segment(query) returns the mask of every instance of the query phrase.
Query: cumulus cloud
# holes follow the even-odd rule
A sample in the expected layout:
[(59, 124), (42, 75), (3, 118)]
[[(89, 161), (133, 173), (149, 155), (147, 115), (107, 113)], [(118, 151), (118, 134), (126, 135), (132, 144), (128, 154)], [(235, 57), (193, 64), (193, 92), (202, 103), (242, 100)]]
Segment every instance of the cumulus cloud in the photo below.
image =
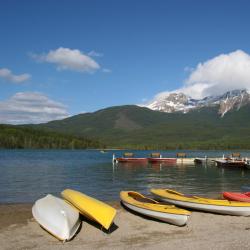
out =
[(66, 106), (59, 102), (50, 99), (43, 94), (36, 92), (19, 92), (7, 100), (0, 102), (0, 123), (9, 124), (21, 124), (34, 123), (38, 123), (49, 122), (47, 121), (62, 119), (68, 117), (68, 113), (66, 109)]
[(221, 94), (229, 90), (240, 89), (250, 89), (250, 55), (241, 50), (237, 50), (228, 54), (222, 54), (203, 63), (199, 63), (195, 69), (191, 73), (185, 83), (184, 90), (189, 92), (191, 88), (195, 96), (203, 97), (211, 95)]
[(16, 83), (20, 83), (28, 80), (31, 78), (31, 75), (27, 74), (27, 73), (19, 75), (14, 75), (11, 70), (10, 70), (6, 68), (2, 68), (1, 70), (0, 68), (0, 77), (8, 81)]
[(36, 54), (32, 54), (32, 57), (39, 61), (44, 62), (52, 63), (57, 65), (57, 69), (60, 70), (69, 70), (81, 72), (93, 72), (99, 69), (100, 69), (100, 65), (88, 55), (86, 55), (79, 50), (60, 47), (59, 49), (49, 51), (47, 54), (38, 55)]
[(207, 96), (214, 95), (219, 95), (231, 90), (240, 89), (245, 89), (250, 90), (250, 55), (245, 52), (241, 50), (237, 50), (227, 54), (222, 54), (215, 57), (204, 62), (199, 63), (195, 68), (186, 67), (184, 70), (190, 72), (189, 76), (184, 82), (182, 87), (176, 90), (163, 92), (156, 95), (154, 99), (162, 98), (170, 93), (183, 93), (197, 99), (203, 98)]

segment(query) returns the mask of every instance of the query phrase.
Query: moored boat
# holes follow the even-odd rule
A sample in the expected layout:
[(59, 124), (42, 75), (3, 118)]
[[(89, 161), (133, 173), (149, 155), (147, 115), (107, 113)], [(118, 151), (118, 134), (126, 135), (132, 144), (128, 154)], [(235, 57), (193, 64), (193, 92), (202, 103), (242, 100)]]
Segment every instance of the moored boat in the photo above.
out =
[(246, 203), (233, 201), (223, 200), (219, 200), (206, 198), (194, 196), (185, 196), (184, 194), (177, 192), (173, 190), (165, 189), (150, 189), (151, 193), (156, 197), (161, 200), (165, 202), (179, 206), (196, 210), (200, 210), (208, 212), (223, 214), (243, 216), (250, 216), (250, 203)]
[(176, 164), (182, 164), (183, 165), (188, 164), (193, 165), (194, 163), (194, 158), (177, 158), (176, 162), (178, 163)]
[(178, 161), (177, 160), (176, 158), (166, 158), (160, 157), (162, 158), (148, 158), (148, 162), (153, 163), (153, 164), (156, 163), (167, 163), (174, 164)]
[(216, 166), (221, 167), (237, 167), (239, 168), (246, 167), (246, 161), (242, 160), (233, 159), (227, 158), (223, 158), (225, 159), (221, 159), (215, 160)]
[(245, 165), (247, 169), (250, 169), (250, 160), (246, 159), (245, 164), (247, 165)]
[(222, 193), (224, 198), (228, 200), (235, 201), (246, 202), (250, 202), (250, 192), (243, 193), (233, 192), (224, 192)]
[(140, 214), (150, 217), (179, 226), (182, 226), (186, 224), (189, 217), (191, 213), (189, 211), (175, 207), (176, 206), (170, 205), (160, 204), (160, 203), (152, 199), (148, 198), (137, 192), (131, 191), (121, 191), (120, 193), (120, 197), (123, 204), (128, 208)]
[(113, 156), (113, 162), (116, 163), (142, 163), (144, 164), (148, 162), (148, 158), (142, 157), (138, 158), (134, 157), (134, 154), (132, 153), (126, 153), (122, 156), (124, 157), (115, 157), (114, 153)]
[(198, 158), (198, 157), (194, 159), (194, 163), (199, 164), (207, 164), (208, 160), (208, 158), (206, 157), (202, 158)]
[(79, 216), (79, 212), (73, 207), (67, 203), (63, 200), (52, 195), (48, 194), (47, 196), (36, 201), (32, 208), (32, 212), (33, 216), (38, 223), (47, 231), (60, 240), (64, 241), (68, 241), (74, 236), (78, 229), (81, 223)]
[(176, 158), (162, 157), (163, 156), (159, 153), (152, 153), (151, 152), (150, 157), (147, 158), (149, 163), (154, 164), (163, 163), (167, 165), (168, 164), (172, 165), (175, 164), (176, 164), (176, 160), (177, 160)]
[(115, 209), (109, 205), (101, 201), (96, 199), (77, 191), (69, 189), (65, 189), (61, 194), (64, 199), (78, 209), (80, 213), (88, 218), (97, 222), (103, 226), (104, 228), (108, 230), (111, 225), (112, 224), (116, 214), (116, 209)]

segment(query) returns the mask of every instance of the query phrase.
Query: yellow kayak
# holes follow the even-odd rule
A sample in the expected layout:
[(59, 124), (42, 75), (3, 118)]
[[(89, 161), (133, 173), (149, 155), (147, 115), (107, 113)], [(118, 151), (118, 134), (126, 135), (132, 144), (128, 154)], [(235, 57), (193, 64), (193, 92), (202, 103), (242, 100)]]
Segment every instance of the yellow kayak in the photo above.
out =
[(235, 215), (246, 216), (250, 216), (250, 203), (224, 200), (216, 199), (212, 199), (195, 196), (185, 196), (184, 194), (168, 189), (150, 189), (151, 193), (156, 197), (165, 202), (183, 207), (188, 208), (210, 212), (218, 213), (223, 214)]
[(81, 214), (97, 222), (103, 226), (104, 228), (108, 230), (112, 223), (116, 214), (116, 209), (105, 203), (94, 198), (88, 196), (80, 192), (73, 190), (69, 189), (65, 189), (61, 194), (64, 199), (78, 209)]
[(163, 221), (180, 226), (181, 226), (185, 225), (191, 213), (189, 211), (175, 207), (176, 206), (170, 205), (160, 204), (160, 203), (152, 199), (148, 198), (137, 192), (131, 191), (121, 191), (120, 193), (120, 197), (123, 204), (130, 209), (138, 213)]

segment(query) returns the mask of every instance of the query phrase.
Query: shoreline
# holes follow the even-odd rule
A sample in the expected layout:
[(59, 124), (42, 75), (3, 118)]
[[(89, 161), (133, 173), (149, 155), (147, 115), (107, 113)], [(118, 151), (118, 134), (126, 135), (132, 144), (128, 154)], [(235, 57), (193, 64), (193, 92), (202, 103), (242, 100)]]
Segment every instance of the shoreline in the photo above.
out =
[(187, 225), (183, 227), (180, 227), (157, 221), (145, 218), (130, 212), (120, 205), (120, 201), (108, 202), (117, 209), (117, 214), (111, 231), (105, 232), (101, 230), (100, 226), (87, 220), (82, 222), (82, 228), (70, 242), (62, 243), (42, 229), (32, 216), (31, 209), (32, 203), (20, 204), (0, 204), (0, 235), (1, 249), (43, 249), (46, 245), (46, 249), (67, 249), (71, 250), (86, 249), (182, 249), (190, 249), (194, 250), (203, 249), (250, 249), (250, 217), (242, 217), (196, 212), (192, 212)]

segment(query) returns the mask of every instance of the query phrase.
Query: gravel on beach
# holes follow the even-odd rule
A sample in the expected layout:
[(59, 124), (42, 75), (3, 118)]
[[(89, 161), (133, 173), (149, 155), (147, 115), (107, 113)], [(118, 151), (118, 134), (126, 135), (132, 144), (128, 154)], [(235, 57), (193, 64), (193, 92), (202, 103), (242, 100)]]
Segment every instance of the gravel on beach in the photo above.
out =
[(197, 212), (193, 212), (186, 226), (180, 227), (157, 221), (144, 218), (135, 214), (131, 213), (117, 203), (112, 205), (117, 208), (117, 215), (113, 224), (109, 232), (102, 231), (100, 226), (92, 222), (83, 220), (81, 229), (71, 241), (64, 243), (59, 241), (44, 230), (39, 225), (32, 217), (31, 210), (32, 204), (20, 204), (0, 205), (0, 249), (8, 250), (19, 249), (43, 249), (54, 250), (103, 249), (188, 249), (192, 250), (209, 249), (223, 249), (227, 250), (232, 249), (250, 249), (250, 217), (240, 217)]

